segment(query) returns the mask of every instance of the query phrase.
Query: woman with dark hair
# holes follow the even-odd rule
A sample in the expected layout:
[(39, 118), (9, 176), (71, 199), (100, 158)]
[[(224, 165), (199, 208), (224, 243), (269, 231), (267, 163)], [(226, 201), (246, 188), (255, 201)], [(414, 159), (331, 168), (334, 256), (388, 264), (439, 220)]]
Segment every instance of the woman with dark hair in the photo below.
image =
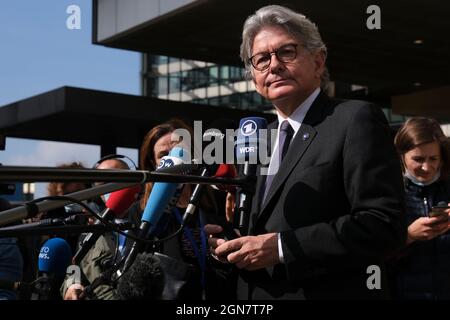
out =
[[(225, 299), (229, 300), (235, 298), (235, 289), (232, 281), (225, 281), (231, 271), (231, 266), (221, 264), (211, 257), (207, 243), (207, 237), (202, 227), (209, 216), (219, 214), (219, 207), (216, 203), (212, 190), (206, 188), (195, 217), (188, 222), (178, 236), (163, 243), (156, 250), (165, 255), (187, 264), (190, 271), (190, 275), (185, 284), (181, 289), (176, 298), (192, 300), (206, 299), (213, 300)], [(172, 119), (151, 129), (145, 137), (140, 150), (140, 169), (152, 171), (156, 169), (162, 157), (168, 155), (171, 149), (180, 143), (184, 148), (188, 147), (190, 154), (194, 154), (192, 149), (193, 143), (193, 131), (186, 123), (178, 119)], [(181, 219), (189, 203), (189, 199), (192, 192), (192, 185), (185, 184), (176, 205), (172, 211), (172, 215), (163, 215), (156, 228), (156, 236), (161, 239), (175, 233), (179, 228)], [(138, 225), (152, 190), (153, 184), (147, 182), (143, 196), (130, 211), (129, 220)], [(180, 137), (190, 136), (192, 141), (182, 141), (177, 133), (182, 129), (185, 134)]]
[[(182, 143), (178, 136), (172, 135), (176, 130), (184, 130), (188, 132), (191, 138), (193, 135), (192, 129), (183, 121), (179, 119), (171, 119), (171, 120), (156, 126), (149, 131), (146, 135), (140, 149), (140, 169), (152, 171), (156, 170), (160, 160), (169, 153), (172, 148), (179, 143)], [(153, 185), (152, 183), (148, 183), (145, 187), (144, 195), (140, 201), (140, 208), (144, 210)], [(185, 196), (181, 196), (178, 202), (178, 205), (187, 206), (189, 198)], [(190, 187), (183, 189), (183, 194), (190, 194)], [(185, 142), (186, 145), (193, 145), (192, 141)], [(192, 150), (188, 150), (192, 154), (193, 154)]]
[(405, 252), (396, 262), (394, 270), (394, 293), (397, 298), (404, 299), (450, 299), (450, 238), (448, 217), (450, 210), (445, 208), (440, 209), (432, 209), (437, 206), (447, 207), (450, 197), (450, 185), (448, 180), (449, 166), (449, 142), (437, 121), (429, 118), (416, 117), (407, 120), (397, 133), (395, 139), (395, 144), (403, 165), (404, 178), (406, 195), (406, 211), (408, 227), (408, 233)]

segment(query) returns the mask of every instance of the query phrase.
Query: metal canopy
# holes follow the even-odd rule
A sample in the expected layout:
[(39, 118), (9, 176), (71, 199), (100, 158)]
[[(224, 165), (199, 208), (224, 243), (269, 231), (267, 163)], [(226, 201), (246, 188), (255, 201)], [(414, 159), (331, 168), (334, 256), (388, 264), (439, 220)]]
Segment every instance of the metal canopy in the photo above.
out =
[[(406, 93), (450, 84), (450, 36), (449, 2), (444, 0), (377, 0), (339, 0), (270, 1), (258, 0), (247, 1), (227, 0), (212, 0), (208, 1), (197, 1), (117, 34), (100, 42), (96, 41), (96, 18), (94, 14), (94, 42), (111, 47), (234, 65), (242, 65), (239, 59), (239, 49), (242, 26), (247, 16), (263, 5), (277, 3), (286, 5), (306, 15), (316, 23), (329, 50), (328, 63), (332, 80), (369, 86), (371, 95), (376, 99), (385, 98), (389, 99), (391, 95)], [(369, 16), (366, 9), (374, 3), (381, 8), (381, 30), (369, 30), (366, 26), (366, 21)], [(94, 13), (98, 13), (97, 1), (94, 1)], [(421, 40), (423, 44), (415, 44), (414, 40)]]
[(249, 116), (263, 116), (269, 120), (274, 119), (274, 115), (243, 111), (226, 108), (170, 101), (146, 97), (69, 87), (62, 87), (0, 108), (0, 134), (10, 137), (103, 145), (101, 146), (139, 148), (145, 135), (153, 126), (173, 118), (182, 118), (192, 125), (194, 120), (203, 121), (203, 128), (218, 118), (224, 118), (236, 120)]

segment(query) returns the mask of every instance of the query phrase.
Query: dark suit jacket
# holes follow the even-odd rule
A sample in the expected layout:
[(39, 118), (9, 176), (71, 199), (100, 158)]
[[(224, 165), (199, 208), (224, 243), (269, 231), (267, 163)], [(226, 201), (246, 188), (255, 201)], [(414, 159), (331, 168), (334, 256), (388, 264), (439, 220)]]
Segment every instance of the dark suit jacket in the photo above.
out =
[[(241, 299), (253, 299), (380, 298), (386, 297), (385, 271), (383, 265), (383, 259), (401, 247), (406, 238), (406, 225), (403, 210), (404, 193), (400, 163), (394, 147), (388, 124), (382, 111), (374, 105), (361, 101), (341, 101), (330, 99), (322, 91), (309, 110), (284, 159), (279, 171), (274, 177), (265, 202), (261, 203), (261, 191), (266, 176), (258, 176), (250, 223), (250, 234), (256, 235), (273, 232), (280, 232), (285, 263), (252, 272), (242, 271), (238, 292)], [(366, 271), (369, 265), (378, 265), (381, 269), (382, 289), (368, 289), (366, 282), (371, 274)], [(276, 128), (277, 122), (270, 126)]]

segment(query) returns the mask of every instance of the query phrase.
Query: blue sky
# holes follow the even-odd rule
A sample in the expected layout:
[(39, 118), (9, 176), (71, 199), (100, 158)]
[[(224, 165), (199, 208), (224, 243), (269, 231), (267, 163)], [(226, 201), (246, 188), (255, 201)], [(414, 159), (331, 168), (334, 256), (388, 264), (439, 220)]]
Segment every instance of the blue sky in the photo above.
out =
[[(100, 46), (92, 44), (92, 0), (42, 0), (38, 1), (22, 0), (0, 2), (0, 43), (2, 44), (0, 52), (0, 107), (4, 105), (63, 86), (71, 86), (140, 95), (139, 81), (140, 59), (139, 53)], [(69, 144), (53, 142), (7, 138), (5, 151), (0, 151), (0, 163), (7, 165), (51, 166), (70, 161), (82, 161), (89, 167), (100, 157), (100, 147), (91, 145)], [(65, 26), (69, 15), (66, 11), (69, 5), (78, 5), (81, 10), (81, 30), (70, 30)], [(133, 160), (137, 160), (137, 151), (119, 148), (118, 152), (131, 156)], [(39, 184), (36, 196), (43, 196), (44, 188)]]

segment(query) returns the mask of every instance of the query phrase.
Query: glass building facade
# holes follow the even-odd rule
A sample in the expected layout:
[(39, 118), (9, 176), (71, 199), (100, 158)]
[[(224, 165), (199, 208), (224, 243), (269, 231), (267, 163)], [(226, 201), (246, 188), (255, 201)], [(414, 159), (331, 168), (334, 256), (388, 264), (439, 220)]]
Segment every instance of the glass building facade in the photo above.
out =
[[(244, 69), (240, 67), (214, 64), (209, 62), (197, 61), (155, 55), (143, 54), (142, 73), (142, 81), (143, 95), (163, 99), (216, 106), (220, 106), (237, 109), (254, 111), (273, 112), (272, 104), (257, 93), (252, 82), (244, 79)], [(349, 93), (356, 98), (364, 99), (367, 92), (367, 87), (340, 83), (330, 82), (329, 95), (337, 97), (346, 97)], [(393, 114), (391, 108), (381, 106), (389, 122), (395, 124), (404, 122), (406, 117)]]
[(244, 69), (239, 67), (231, 66), (219, 65), (207, 62), (187, 60), (163, 56), (148, 55), (144, 54), (143, 68), (142, 72), (143, 90), (143, 95), (164, 99), (202, 104), (206, 104), (214, 106), (222, 106), (239, 109), (246, 110), (270, 111), (272, 108), (271, 103), (260, 96), (255, 90), (252, 82), (244, 79)]

